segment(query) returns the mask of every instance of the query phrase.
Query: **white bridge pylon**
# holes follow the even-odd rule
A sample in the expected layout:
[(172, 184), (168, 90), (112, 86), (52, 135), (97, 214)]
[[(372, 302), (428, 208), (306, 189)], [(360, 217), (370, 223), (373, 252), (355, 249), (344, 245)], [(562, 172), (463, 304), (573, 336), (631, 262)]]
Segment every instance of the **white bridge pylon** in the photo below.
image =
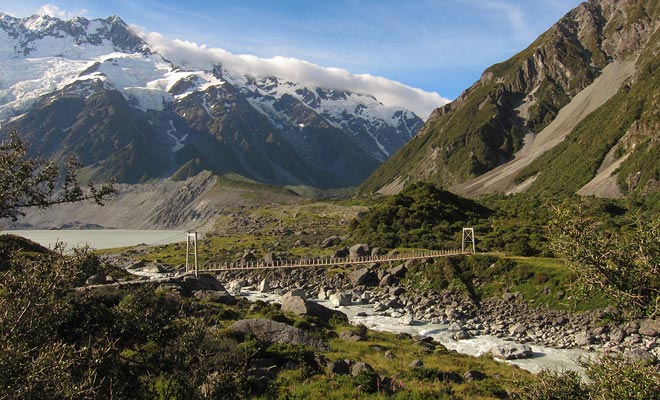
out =
[(469, 247), (471, 241), (472, 253), (473, 254), (477, 253), (476, 252), (476, 248), (475, 241), (474, 228), (470, 227), (471, 228), (463, 228), (462, 233), (462, 247), (461, 247), (463, 252), (466, 252), (466, 245), (468, 245)]
[[(186, 258), (186, 273), (193, 273), (197, 276), (199, 271), (198, 267), (197, 246), (197, 232), (187, 232)], [(194, 257), (194, 265), (190, 265), (190, 260), (191, 250)]]

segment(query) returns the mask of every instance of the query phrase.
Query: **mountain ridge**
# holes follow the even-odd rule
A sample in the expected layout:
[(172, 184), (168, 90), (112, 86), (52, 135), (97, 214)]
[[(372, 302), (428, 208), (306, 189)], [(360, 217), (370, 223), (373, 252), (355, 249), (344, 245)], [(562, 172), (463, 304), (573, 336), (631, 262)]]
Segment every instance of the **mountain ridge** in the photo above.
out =
[(100, 180), (116, 177), (120, 182), (135, 183), (176, 175), (180, 180), (207, 168), (218, 175), (235, 174), (270, 185), (301, 185), (329, 188), (355, 186), (415, 134), (423, 121), (412, 112), (400, 107), (386, 106), (372, 95), (329, 88), (311, 87), (274, 76), (250, 76), (218, 64), (208, 70), (179, 66), (151, 49), (147, 42), (118, 17), (90, 20), (78, 17), (68, 21), (46, 16), (34, 16), (20, 19), (0, 14), (0, 67), (9, 72), (0, 79), (0, 115), (3, 135), (14, 129), (30, 140), (30, 152), (61, 160), (70, 154), (82, 152), (81, 159), (87, 166), (82, 174), (85, 179)]
[[(616, 61), (638, 60), (635, 72), (620, 87), (623, 92), (634, 86), (640, 86), (639, 79), (654, 80), (654, 73), (643, 74), (640, 64), (645, 63), (653, 68), (658, 56), (651, 49), (657, 47), (660, 6), (657, 0), (639, 1), (591, 0), (580, 5), (568, 13), (524, 50), (505, 61), (487, 68), (479, 80), (452, 102), (435, 110), (415, 137), (375, 172), (359, 189), (360, 193), (395, 193), (405, 185), (418, 180), (427, 180), (465, 195), (473, 196), (489, 193), (505, 193), (513, 188), (509, 185), (491, 185), (495, 190), (484, 189), (489, 183), (487, 173), (515, 161), (516, 157), (534, 137), (546, 128), (571, 101), (598, 78), (606, 67)], [(601, 151), (574, 153), (573, 158), (589, 160), (573, 168), (568, 160), (556, 161), (557, 174), (564, 170), (566, 180), (572, 168), (589, 170), (587, 174), (577, 172), (580, 178), (560, 189), (553, 189), (550, 177), (527, 183), (536, 192), (550, 192), (575, 193), (592, 179), (606, 154), (622, 135), (607, 133), (607, 144)], [(538, 174), (531, 172), (531, 167), (543, 176), (545, 167), (538, 166), (539, 160), (511, 180), (516, 186)], [(480, 190), (471, 190), (468, 186), (480, 179), (484, 182)], [(652, 114), (652, 105), (657, 97), (649, 92), (648, 115)], [(621, 195), (633, 196), (636, 189), (621, 188)], [(651, 130), (647, 130), (646, 136), (637, 138), (645, 142), (654, 136)], [(589, 134), (595, 142), (599, 141), (598, 132), (591, 130)], [(633, 157), (622, 163), (623, 169), (638, 157)], [(586, 117), (584, 124), (595, 124), (594, 119)], [(572, 140), (572, 129), (562, 133)], [(567, 156), (553, 153), (557, 160)], [(616, 180), (620, 186), (626, 178)]]

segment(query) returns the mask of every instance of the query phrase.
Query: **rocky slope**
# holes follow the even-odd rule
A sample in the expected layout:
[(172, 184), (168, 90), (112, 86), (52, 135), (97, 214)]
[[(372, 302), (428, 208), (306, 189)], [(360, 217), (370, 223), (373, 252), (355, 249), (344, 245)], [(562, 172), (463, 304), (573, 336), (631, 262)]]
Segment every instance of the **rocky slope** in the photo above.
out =
[(19, 19), (0, 13), (0, 108), (1, 136), (14, 129), (29, 141), (32, 153), (60, 159), (75, 153), (87, 167), (82, 175), (85, 179), (98, 180), (114, 177), (126, 184), (173, 176), (180, 180), (206, 169), (220, 175), (232, 174), (274, 185), (307, 185), (326, 189), (357, 185), (385, 160), (411, 138), (422, 125), (422, 120), (410, 110), (384, 105), (373, 95), (295, 82), (276, 76), (263, 76), (220, 64), (205, 68), (177, 64), (152, 49), (142, 36), (131, 29), (118, 17), (93, 20), (78, 17), (67, 22), (47, 15)]
[[(660, 3), (656, 0), (590, 0), (572, 10), (527, 48), (507, 61), (488, 68), (479, 80), (452, 103), (435, 110), (418, 135), (374, 173), (361, 187), (362, 193), (396, 193), (408, 182), (419, 180), (431, 181), (465, 195), (527, 191), (563, 193), (574, 193), (593, 180), (581, 193), (610, 196), (639, 195), (657, 191), (656, 172), (659, 166), (652, 156), (657, 151), (656, 140), (660, 118), (657, 114), (659, 92), (658, 77), (660, 34)], [(619, 167), (609, 169), (608, 176), (596, 177), (615, 163), (619, 159)], [(642, 160), (651, 161), (642, 168)]]

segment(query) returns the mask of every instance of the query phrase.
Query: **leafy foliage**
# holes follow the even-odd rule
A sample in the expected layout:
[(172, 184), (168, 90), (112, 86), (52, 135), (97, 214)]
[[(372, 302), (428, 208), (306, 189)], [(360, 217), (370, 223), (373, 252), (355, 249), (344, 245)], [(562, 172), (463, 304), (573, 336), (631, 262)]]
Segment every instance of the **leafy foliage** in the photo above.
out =
[(476, 222), (481, 218), (489, 214), (490, 210), (470, 200), (465, 199), (426, 183), (419, 182), (409, 186), (398, 195), (385, 199), (381, 204), (376, 206), (361, 220), (354, 227), (352, 234), (355, 240), (360, 241), (387, 248), (406, 247), (445, 248), (449, 246), (456, 246), (458, 240), (455, 236), (461, 228)]
[(575, 285), (579, 290), (588, 295), (603, 293), (634, 315), (639, 314), (646, 314), (652, 317), (660, 313), (660, 217), (656, 216), (651, 219), (638, 218), (631, 221), (625, 230), (617, 230), (585, 214), (579, 209), (556, 209), (552, 227), (553, 231), (552, 240), (555, 251), (567, 259), (569, 268), (573, 270), (576, 276)]
[(0, 218), (10, 218), (15, 221), (19, 216), (24, 215), (22, 209), (32, 207), (45, 208), (55, 204), (67, 203), (85, 200), (91, 200), (103, 205), (103, 200), (115, 191), (112, 182), (102, 185), (99, 189), (91, 184), (86, 192), (80, 186), (74, 169), (81, 166), (73, 157), (69, 159), (66, 166), (66, 171), (62, 185), (59, 188), (60, 172), (58, 167), (54, 162), (40, 159), (27, 157), (26, 147), (15, 132), (11, 132), (8, 140), (0, 143)]

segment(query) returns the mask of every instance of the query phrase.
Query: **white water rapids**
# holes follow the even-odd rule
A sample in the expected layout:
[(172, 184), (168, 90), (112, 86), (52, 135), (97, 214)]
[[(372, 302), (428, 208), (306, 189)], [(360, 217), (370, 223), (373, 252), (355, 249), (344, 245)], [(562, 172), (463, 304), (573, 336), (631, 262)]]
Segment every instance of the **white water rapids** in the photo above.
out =
[[(327, 307), (338, 310), (346, 314), (351, 324), (362, 324), (372, 330), (396, 333), (407, 333), (413, 335), (429, 336), (449, 349), (464, 354), (477, 357), (483, 354), (489, 353), (492, 347), (500, 344), (511, 343), (511, 341), (492, 336), (478, 336), (468, 339), (456, 341), (452, 337), (452, 332), (448, 331), (448, 325), (442, 324), (433, 324), (422, 321), (412, 320), (409, 315), (404, 315), (398, 312), (375, 312), (373, 304), (353, 304), (349, 306), (332, 307), (327, 301), (313, 300)], [(577, 349), (558, 349), (537, 345), (531, 345), (533, 356), (527, 359), (502, 361), (503, 362), (518, 366), (533, 373), (537, 373), (544, 369), (561, 370), (575, 370), (582, 373), (583, 369), (577, 362), (580, 358), (590, 357), (587, 352)], [(269, 302), (281, 303), (281, 296), (275, 294), (250, 291), (241, 291), (241, 295), (252, 301), (259, 300)]]

